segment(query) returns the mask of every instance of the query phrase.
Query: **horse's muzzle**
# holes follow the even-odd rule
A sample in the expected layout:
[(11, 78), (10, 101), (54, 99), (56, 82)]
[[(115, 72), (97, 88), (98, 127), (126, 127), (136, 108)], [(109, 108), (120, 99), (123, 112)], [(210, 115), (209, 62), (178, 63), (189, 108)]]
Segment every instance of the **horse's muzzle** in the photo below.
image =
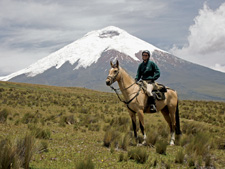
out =
[(106, 80), (106, 85), (109, 86), (111, 85), (111, 83), (109, 79)]

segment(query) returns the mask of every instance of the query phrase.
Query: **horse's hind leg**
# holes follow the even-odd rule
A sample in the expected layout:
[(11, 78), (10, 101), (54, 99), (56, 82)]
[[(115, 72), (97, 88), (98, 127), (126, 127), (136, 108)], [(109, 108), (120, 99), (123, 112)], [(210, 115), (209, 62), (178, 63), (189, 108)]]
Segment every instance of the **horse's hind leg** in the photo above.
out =
[(169, 106), (168, 108), (171, 121), (171, 126), (172, 124), (171, 131), (171, 138), (170, 145), (174, 145), (175, 139), (175, 133), (176, 125), (176, 121), (175, 117), (176, 119), (175, 114), (176, 110), (176, 106)]
[(171, 136), (170, 145), (174, 145), (175, 139), (175, 134), (174, 129), (176, 128), (173, 127), (173, 123), (171, 119), (171, 116), (170, 116), (168, 107), (166, 107), (168, 106), (164, 107), (161, 111), (170, 128)]

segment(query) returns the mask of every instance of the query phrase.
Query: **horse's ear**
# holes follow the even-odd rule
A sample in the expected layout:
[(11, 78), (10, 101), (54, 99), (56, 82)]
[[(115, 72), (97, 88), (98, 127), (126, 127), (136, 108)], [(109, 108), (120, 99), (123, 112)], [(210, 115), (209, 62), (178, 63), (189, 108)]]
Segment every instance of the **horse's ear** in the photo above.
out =
[(119, 61), (117, 59), (116, 63), (116, 67), (119, 68)]
[(111, 60), (110, 63), (111, 67), (113, 67), (113, 64)]

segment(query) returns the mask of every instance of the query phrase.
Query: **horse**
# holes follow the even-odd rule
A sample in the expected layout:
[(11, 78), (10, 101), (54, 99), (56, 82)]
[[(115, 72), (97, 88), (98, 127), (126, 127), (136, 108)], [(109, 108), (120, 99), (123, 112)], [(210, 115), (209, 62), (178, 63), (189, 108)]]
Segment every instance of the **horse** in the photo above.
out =
[[(119, 88), (125, 100), (126, 101), (123, 101), (127, 106), (132, 123), (135, 138), (138, 140), (137, 134), (136, 121), (136, 113), (137, 115), (139, 120), (141, 132), (142, 132), (144, 140), (141, 144), (146, 144), (146, 137), (147, 137), (144, 130), (144, 113), (150, 113), (150, 109), (146, 112), (144, 112), (144, 108), (147, 103), (147, 97), (148, 97), (144, 92), (140, 85), (138, 85), (135, 81), (123, 68), (119, 66), (119, 62), (117, 59), (116, 64), (113, 64), (110, 60), (111, 68), (107, 77), (106, 81), (106, 85), (112, 87), (110, 88), (115, 89), (111, 86), (114, 82), (118, 81)], [(180, 125), (179, 114), (178, 103), (178, 99), (177, 92), (169, 88), (167, 88), (167, 92), (165, 94), (165, 100), (161, 100), (161, 101), (156, 100), (156, 107), (158, 112), (160, 110), (169, 126), (170, 130), (171, 137), (170, 140), (170, 145), (174, 145), (175, 143), (175, 132), (177, 136), (181, 134)], [(117, 95), (122, 102), (117, 92), (116, 93)]]

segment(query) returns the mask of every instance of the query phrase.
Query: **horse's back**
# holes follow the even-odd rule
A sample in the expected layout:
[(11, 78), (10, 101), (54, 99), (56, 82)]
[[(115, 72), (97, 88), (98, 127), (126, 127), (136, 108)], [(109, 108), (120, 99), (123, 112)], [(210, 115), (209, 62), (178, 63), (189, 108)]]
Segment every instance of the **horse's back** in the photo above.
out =
[(167, 105), (175, 105), (176, 107), (178, 100), (178, 96), (176, 91), (172, 89), (169, 88), (169, 90), (168, 88), (166, 93), (165, 93)]

